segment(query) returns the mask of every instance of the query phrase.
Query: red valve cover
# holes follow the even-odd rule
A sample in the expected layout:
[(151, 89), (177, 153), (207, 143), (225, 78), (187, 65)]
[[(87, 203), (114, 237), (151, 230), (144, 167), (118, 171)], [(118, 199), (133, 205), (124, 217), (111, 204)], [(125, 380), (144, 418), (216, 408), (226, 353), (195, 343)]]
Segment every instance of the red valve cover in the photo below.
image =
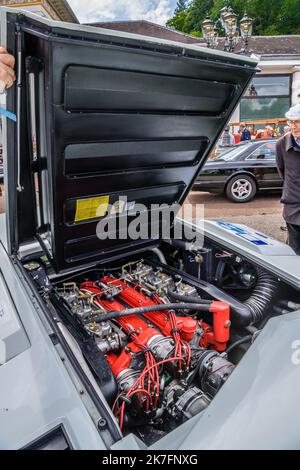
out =
[[(137, 290), (123, 282), (115, 278), (106, 276), (101, 280), (104, 284), (118, 286), (122, 287), (122, 291), (118, 296), (119, 299), (124, 302), (130, 307), (134, 308), (145, 307), (155, 307), (158, 303), (162, 304), (163, 302), (158, 299), (155, 301), (148, 297), (147, 297)], [(176, 316), (177, 328), (182, 339), (188, 342), (192, 340), (198, 327), (198, 321), (190, 317), (182, 317)], [(143, 314), (143, 316), (149, 320), (161, 330), (165, 336), (171, 336), (172, 327), (167, 311), (165, 312), (156, 312)]]
[[(135, 334), (137, 340), (127, 344), (126, 349), (124, 349), (118, 357), (112, 353), (107, 353), (107, 358), (114, 374), (117, 377), (122, 370), (129, 368), (132, 358), (132, 354), (137, 353), (147, 346), (148, 343), (154, 336), (161, 335), (159, 331), (149, 326), (148, 323), (136, 316), (131, 315), (129, 316), (121, 317), (117, 320), (121, 327), (125, 330), (127, 334)], [(110, 300), (102, 299), (103, 292), (94, 282), (85, 282), (80, 286), (81, 290), (84, 290), (95, 295), (94, 300), (98, 305), (102, 307), (107, 311), (122, 311), (126, 308), (122, 304), (115, 300)]]

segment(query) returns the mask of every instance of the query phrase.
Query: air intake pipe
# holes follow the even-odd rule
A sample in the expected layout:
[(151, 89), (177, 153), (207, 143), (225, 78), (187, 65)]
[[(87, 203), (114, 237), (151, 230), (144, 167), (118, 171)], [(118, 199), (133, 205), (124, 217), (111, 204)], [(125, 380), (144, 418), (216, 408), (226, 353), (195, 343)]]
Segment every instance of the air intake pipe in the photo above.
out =
[[(232, 323), (240, 327), (247, 327), (250, 325), (258, 323), (266, 317), (269, 307), (273, 303), (278, 287), (278, 280), (272, 275), (260, 268), (257, 268), (257, 283), (250, 297), (244, 302), (239, 301), (220, 289), (210, 284), (202, 282), (201, 289), (206, 292), (209, 296), (219, 301), (225, 302), (229, 304), (231, 309), (231, 317)], [(202, 299), (195, 297), (182, 296), (171, 290), (168, 293), (170, 298), (180, 302), (193, 302), (191, 303), (203, 302)]]
[(243, 304), (249, 309), (250, 313), (251, 321), (249, 324), (255, 324), (259, 322), (264, 319), (268, 312), (269, 307), (270, 307), (275, 299), (276, 294), (279, 282), (274, 276), (268, 273), (261, 268), (257, 268), (257, 283), (251, 296)]

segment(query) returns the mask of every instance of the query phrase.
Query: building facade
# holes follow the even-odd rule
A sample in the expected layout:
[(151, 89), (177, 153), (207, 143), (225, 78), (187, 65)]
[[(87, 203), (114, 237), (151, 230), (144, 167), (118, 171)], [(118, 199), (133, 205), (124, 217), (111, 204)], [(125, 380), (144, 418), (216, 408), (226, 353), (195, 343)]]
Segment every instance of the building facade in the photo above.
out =
[(5, 6), (13, 8), (23, 9), (47, 18), (60, 21), (64, 21), (74, 23), (78, 23), (78, 20), (76, 16), (66, 0), (30, 0), (32, 1), (22, 0), (17, 1), (11, 0), (0, 0), (0, 6)]
[(257, 120), (266, 123), (283, 118), (290, 106), (300, 103), (300, 35), (292, 35), (288, 36), (280, 36), (254, 37), (250, 39), (250, 50), (260, 58), (258, 69), (259, 70), (244, 96), (240, 104), (232, 117), (232, 121), (239, 122), (249, 122)]

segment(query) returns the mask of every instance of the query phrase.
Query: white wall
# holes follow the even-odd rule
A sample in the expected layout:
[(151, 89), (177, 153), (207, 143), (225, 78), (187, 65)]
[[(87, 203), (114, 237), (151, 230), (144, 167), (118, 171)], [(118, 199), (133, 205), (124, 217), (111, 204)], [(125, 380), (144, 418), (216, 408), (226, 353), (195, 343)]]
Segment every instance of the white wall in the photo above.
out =
[(292, 105), (294, 105), (300, 103), (300, 66), (292, 68), (294, 69), (293, 77), (292, 90)]

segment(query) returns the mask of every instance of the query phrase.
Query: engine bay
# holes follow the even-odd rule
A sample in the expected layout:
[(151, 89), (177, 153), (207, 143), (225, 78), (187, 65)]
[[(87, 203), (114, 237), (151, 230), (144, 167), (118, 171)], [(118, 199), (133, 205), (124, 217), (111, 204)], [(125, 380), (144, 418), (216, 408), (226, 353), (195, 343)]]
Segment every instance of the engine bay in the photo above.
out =
[(178, 241), (125, 260), (123, 265), (119, 260), (107, 265), (75, 273), (68, 276), (51, 276), (43, 262), (29, 262), (25, 266), (37, 284), (46, 303), (54, 306), (59, 318), (75, 339), (124, 435), (132, 432), (149, 446), (177, 427), (205, 410), (237, 367), (240, 360), (271, 316), (284, 314), (297, 308), (297, 304), (288, 301), (289, 287), (283, 288), (279, 279), (236, 255), (209, 245), (201, 249), (184, 249), (182, 243)]
[[(155, 269), (142, 261), (122, 267), (122, 272), (105, 276), (97, 281), (90, 281), (79, 284), (64, 284), (59, 290), (59, 294), (69, 307), (72, 313), (79, 318), (87, 332), (94, 336), (97, 347), (105, 355), (117, 384), (118, 391), (112, 409), (119, 421), (121, 430), (126, 426), (135, 426), (137, 422), (156, 424), (165, 421), (179, 423), (194, 416), (206, 407), (230, 374), (234, 367), (219, 354), (225, 350), (230, 336), (230, 316), (229, 307), (225, 303), (205, 301), (200, 298), (190, 306), (188, 302), (173, 303), (173, 292), (178, 299), (188, 297), (192, 300), (197, 293), (196, 289), (185, 283), (178, 277), (168, 275), (161, 268)], [(215, 317), (213, 328), (196, 318), (195, 313), (200, 311), (211, 312)], [(209, 352), (208, 347), (214, 348)]]
[[(82, 409), (84, 422), (81, 430), (67, 399), (53, 412), (56, 395), (45, 401), (43, 392), (53, 377), (41, 364), (40, 376), (33, 374), (33, 380), (41, 383), (40, 416), (49, 418), (49, 425), (69, 423), (76, 446), (86, 429), (109, 449), (123, 437), (134, 435), (149, 447), (165, 437), (197, 416), (210, 418), (219, 415), (209, 411), (220, 400), (224, 410), (228, 410), (222, 392), (234, 397), (234, 378), (239, 372), (248, 379), (247, 386), (251, 389), (251, 375), (239, 363), (255, 343), (268, 321), (300, 309), (298, 271), (288, 268), (285, 256), (295, 265), (293, 254), (264, 240), (253, 240), (239, 228), (216, 225), (205, 233), (204, 244), (188, 236), (192, 223), (176, 218), (212, 148), (257, 71), (257, 58), (229, 55), (165, 41), (156, 42), (146, 37), (136, 37), (77, 26), (71, 28), (21, 13), (3, 10), (4, 35), (17, 61), (18, 86), (9, 89), (7, 109), (16, 107), (19, 126), (9, 125), (3, 135), (6, 154), (7, 235), (3, 241), (30, 302), (30, 308), (37, 320), (57, 373), (67, 381), (66, 395), (71, 391)], [(32, 398), (30, 389), (27, 402), (19, 403), (19, 414), (11, 406), (15, 419), (24, 419), (24, 410), (31, 410)], [(31, 437), (35, 431), (36, 419), (28, 419), (27, 434)], [(180, 240), (176, 228), (189, 228), (183, 234), (190, 242)], [(32, 367), (41, 362), (32, 347)], [(185, 220), (199, 220), (194, 211)], [(264, 264), (260, 257), (265, 247)], [(147, 234), (137, 238), (139, 230)], [(134, 236), (128, 234), (133, 226)], [(165, 236), (165, 227), (171, 228)]]

